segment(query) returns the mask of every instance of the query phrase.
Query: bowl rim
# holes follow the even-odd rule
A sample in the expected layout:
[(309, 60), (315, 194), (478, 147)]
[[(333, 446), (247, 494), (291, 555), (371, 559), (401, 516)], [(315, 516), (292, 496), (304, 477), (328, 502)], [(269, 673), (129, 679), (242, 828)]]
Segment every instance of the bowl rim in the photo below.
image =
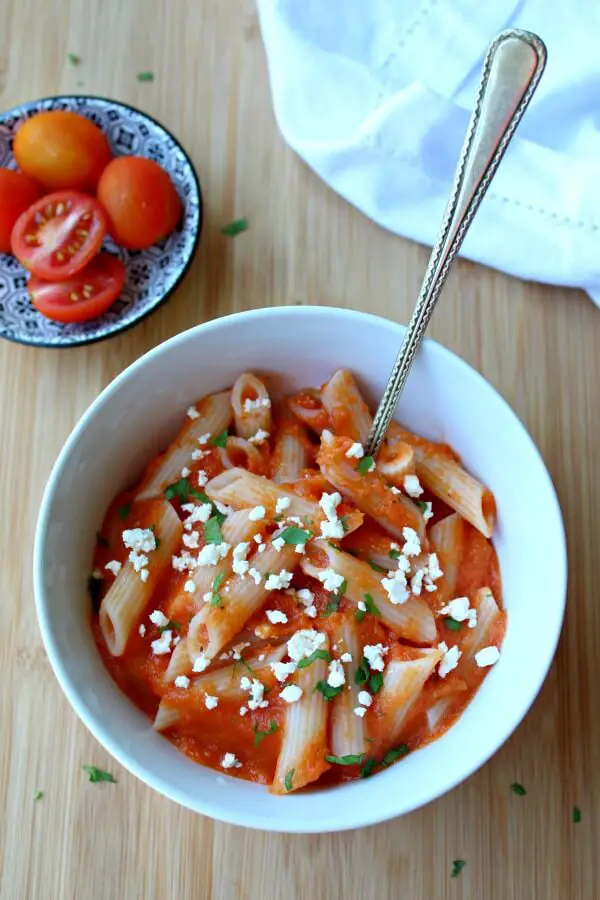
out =
[(290, 826), (281, 820), (267, 826), (264, 815), (248, 810), (229, 810), (197, 796), (191, 797), (170, 784), (164, 775), (152, 772), (132, 758), (106, 731), (102, 718), (93, 714), (80, 702), (77, 685), (71, 678), (56, 647), (50, 624), (50, 615), (45, 598), (43, 552), (53, 499), (72, 450), (89, 423), (124, 382), (165, 351), (199, 335), (208, 335), (215, 330), (242, 325), (250, 319), (289, 318), (312, 316), (317, 319), (340, 315), (358, 324), (366, 320), (395, 331), (400, 341), (407, 327), (382, 316), (342, 308), (296, 305), (285, 307), (270, 307), (235, 313), (194, 326), (162, 342), (137, 359), (114, 378), (91, 403), (75, 425), (62, 448), (48, 478), (41, 503), (35, 532), (33, 562), (33, 575), (36, 612), (44, 646), (56, 678), (76, 714), (96, 739), (125, 769), (162, 795), (192, 811), (229, 824), (276, 832), (299, 834), (341, 831), (370, 826), (405, 815), (443, 796), (480, 769), (505, 743), (528, 713), (544, 682), (554, 658), (564, 619), (567, 595), (567, 547), (563, 518), (555, 488), (541, 453), (521, 420), (501, 394), (471, 365), (439, 342), (426, 338), (427, 344), (449, 364), (461, 369), (494, 394), (507, 413), (516, 420), (543, 476), (548, 504), (552, 507), (559, 537), (553, 561), (557, 571), (553, 634), (527, 696), (520, 696), (507, 719), (503, 737), (482, 754), (476, 765), (457, 770), (433, 789), (424, 790), (419, 800), (396, 814), (363, 808), (359, 821), (339, 822), (333, 814), (317, 823), (311, 822), (294, 823), (293, 809), (289, 810)]
[(179, 139), (160, 121), (152, 115), (128, 103), (96, 94), (87, 94), (69, 93), (44, 96), (37, 99), (18, 104), (0, 113), (0, 125), (8, 118), (22, 110), (34, 108), (45, 102), (63, 100), (67, 101), (79, 99), (101, 101), (109, 106), (118, 107), (131, 111), (145, 118), (161, 129), (173, 142), (181, 152), (190, 171), (198, 197), (198, 209), (197, 218), (193, 225), (194, 240), (188, 258), (172, 286), (147, 309), (141, 312), (131, 321), (123, 325), (118, 321), (100, 335), (80, 339), (66, 343), (58, 342), (34, 341), (9, 335), (0, 331), (0, 337), (13, 343), (37, 348), (62, 350), (75, 348), (97, 343), (126, 332), (151, 315), (168, 300), (179, 287), (191, 267), (197, 252), (204, 221), (204, 202), (199, 178), (191, 157)]

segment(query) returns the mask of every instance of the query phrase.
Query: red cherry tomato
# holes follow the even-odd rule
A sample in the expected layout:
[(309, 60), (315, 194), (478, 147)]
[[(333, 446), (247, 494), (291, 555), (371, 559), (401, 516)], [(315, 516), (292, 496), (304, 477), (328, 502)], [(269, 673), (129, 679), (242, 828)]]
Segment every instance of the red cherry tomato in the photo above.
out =
[(28, 176), (14, 170), (0, 169), (0, 253), (11, 253), (11, 245), (10, 240), (12, 230), (19, 216), (41, 196), (42, 192), (41, 188)]
[(60, 191), (42, 198), (27, 209), (16, 221), (11, 238), (12, 251), (22, 265), (39, 278), (50, 281), (62, 281), (82, 269), (98, 251), (106, 232), (106, 216), (100, 204), (91, 196), (73, 191)]
[(101, 253), (90, 262), (87, 267), (62, 282), (49, 282), (32, 275), (28, 283), (28, 290), (34, 305), (40, 313), (52, 320), (67, 323), (87, 321), (104, 313), (119, 296), (125, 279), (125, 267), (118, 258), (107, 253)]

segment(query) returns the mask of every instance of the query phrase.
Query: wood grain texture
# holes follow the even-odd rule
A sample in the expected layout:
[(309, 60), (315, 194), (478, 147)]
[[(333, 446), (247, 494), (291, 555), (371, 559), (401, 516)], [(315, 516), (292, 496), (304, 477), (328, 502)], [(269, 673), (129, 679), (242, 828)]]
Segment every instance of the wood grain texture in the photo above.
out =
[[(250, 0), (4, 0), (0, 25), (0, 108), (47, 94), (78, 91), (116, 97), (155, 115), (184, 142), (198, 168), (206, 201), (206, 223), (201, 246), (188, 278), (170, 302), (135, 329), (105, 343), (66, 351), (31, 349), (3, 342), (0, 347), (1, 411), (0, 449), (5, 513), (0, 538), (2, 622), (0, 656), (3, 686), (0, 696), (0, 896), (9, 900), (180, 898), (307, 900), (315, 898), (434, 900), (593, 900), (600, 896), (600, 726), (597, 686), (600, 682), (600, 466), (600, 314), (582, 293), (523, 283), (462, 261), (456, 265), (430, 333), (481, 371), (517, 411), (541, 449), (558, 490), (568, 532), (570, 568), (568, 616), (555, 664), (536, 704), (517, 732), (484, 768), (444, 798), (404, 818), (362, 831), (315, 837), (279, 836), (212, 823), (161, 798), (116, 765), (75, 717), (52, 674), (36, 626), (30, 569), (34, 525), (44, 485), (57, 453), (81, 413), (113, 376), (151, 347), (195, 323), (238, 310), (299, 302), (359, 308), (406, 322), (427, 260), (427, 250), (380, 230), (325, 187), (285, 145), (275, 126), (257, 17)], [(115, 772), (119, 784), (90, 785), (80, 767), (88, 762)], [(233, 241), (220, 235), (221, 225), (242, 214), (250, 219), (250, 230)], [(468, 860), (460, 878), (450, 879), (452, 859)], [(514, 797), (509, 786), (515, 779), (527, 786), (527, 797)], [(136, 71), (154, 70), (154, 83), (138, 83)], [(582, 823), (571, 824), (572, 805), (581, 807)], [(69, 51), (82, 57), (79, 67), (67, 62)]]

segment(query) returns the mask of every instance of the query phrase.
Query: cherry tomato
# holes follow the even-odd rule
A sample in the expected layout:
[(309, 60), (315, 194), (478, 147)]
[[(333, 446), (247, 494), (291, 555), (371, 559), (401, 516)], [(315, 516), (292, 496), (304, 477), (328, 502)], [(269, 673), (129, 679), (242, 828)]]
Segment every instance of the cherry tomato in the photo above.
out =
[(13, 153), (20, 168), (50, 191), (62, 189), (86, 190), (94, 193), (101, 173), (112, 157), (110, 146), (104, 134), (89, 119), (72, 112), (59, 110), (39, 113), (24, 122), (17, 130), (13, 146)]
[(157, 163), (143, 157), (127, 156), (114, 158), (102, 173), (98, 187), (98, 198), (106, 211), (109, 219), (109, 231), (118, 244), (130, 249), (145, 249), (173, 231), (181, 217), (182, 207), (179, 197), (168, 175)]
[(86, 268), (62, 282), (47, 282), (35, 276), (31, 277), (28, 283), (28, 290), (34, 305), (40, 313), (50, 319), (65, 323), (81, 322), (98, 316), (105, 312), (119, 296), (125, 279), (125, 267), (118, 258), (107, 253), (101, 253), (92, 260)]
[(15, 223), (11, 238), (12, 251), (23, 266), (40, 278), (50, 281), (61, 281), (83, 268), (98, 251), (106, 231), (106, 216), (98, 202), (88, 195), (72, 191), (62, 191), (45, 196), (28, 208)]
[(7, 253), (11, 252), (10, 236), (14, 225), (19, 216), (41, 196), (43, 190), (31, 179), (22, 173), (6, 169), (0, 169), (0, 253)]

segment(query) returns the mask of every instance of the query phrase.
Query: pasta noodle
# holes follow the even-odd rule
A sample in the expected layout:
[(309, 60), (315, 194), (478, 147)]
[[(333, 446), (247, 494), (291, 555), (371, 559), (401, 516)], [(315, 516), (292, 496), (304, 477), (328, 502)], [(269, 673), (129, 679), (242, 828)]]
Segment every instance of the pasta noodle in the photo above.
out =
[(271, 409), (271, 401), (266, 387), (262, 381), (252, 374), (246, 373), (238, 378), (233, 387), (231, 399), (237, 435), (241, 438), (248, 439), (255, 437), (261, 431), (270, 434), (272, 422)]

